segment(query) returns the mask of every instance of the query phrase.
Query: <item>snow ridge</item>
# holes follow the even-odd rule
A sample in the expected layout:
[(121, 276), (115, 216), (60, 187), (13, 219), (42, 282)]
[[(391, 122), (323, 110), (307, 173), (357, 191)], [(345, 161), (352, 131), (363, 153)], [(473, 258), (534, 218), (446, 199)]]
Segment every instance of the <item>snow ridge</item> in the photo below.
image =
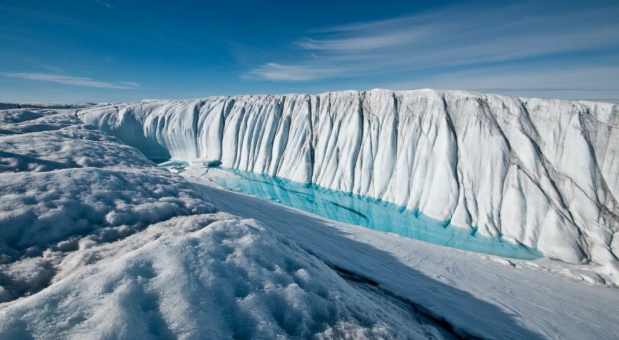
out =
[(150, 159), (219, 160), (226, 167), (271, 175), (389, 201), (459, 227), (472, 228), (481, 235), (501, 237), (541, 250), (548, 257), (574, 263), (616, 263), (619, 252), (619, 206), (617, 202), (619, 195), (619, 106), (608, 103), (520, 98), (455, 91), (418, 90), (404, 91), (373, 90), (364, 92), (350, 91), (308, 95), (211, 97), (204, 99), (176, 101), (158, 100), (98, 106), (82, 110), (77, 114), (84, 122), (95, 125), (141, 151)]

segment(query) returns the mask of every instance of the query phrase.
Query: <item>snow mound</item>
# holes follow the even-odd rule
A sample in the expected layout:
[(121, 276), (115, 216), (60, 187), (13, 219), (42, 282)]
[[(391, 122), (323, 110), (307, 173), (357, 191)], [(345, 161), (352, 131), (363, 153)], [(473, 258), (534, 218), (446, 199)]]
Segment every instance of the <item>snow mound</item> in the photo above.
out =
[(81, 122), (77, 118), (74, 110), (47, 110), (21, 109), (19, 110), (8, 110), (2, 111), (0, 122), (0, 135), (20, 134), (34, 132), (49, 131), (61, 129), (73, 125), (80, 125)]
[(177, 101), (155, 100), (87, 108), (78, 113), (79, 117), (139, 149), (150, 159), (160, 159), (221, 161), (222, 166), (316, 184), (322, 187), (384, 200), (456, 226), (468, 228), (483, 236), (499, 237), (541, 250), (547, 257), (573, 263), (608, 263), (617, 261), (619, 233), (619, 106), (609, 103), (518, 98), (453, 91), (420, 90), (399, 92), (374, 90), (365, 92), (348, 91), (311, 95), (214, 97), (204, 99)]
[[(163, 230), (171, 230), (180, 226), (192, 226), (196, 231), (180, 236), (165, 235), (119, 257), (113, 257), (78, 271), (36, 295), (22, 300), (0, 311), (0, 338), (117, 338), (134, 339), (163, 338), (196, 339), (205, 337), (220, 339), (280, 338), (385, 338), (402, 339), (441, 338), (440, 333), (431, 327), (420, 324), (405, 306), (378, 301), (350, 285), (325, 264), (274, 232), (265, 229), (251, 221), (243, 221), (229, 216), (213, 222), (212, 216), (180, 217), (159, 227)], [(115, 247), (124, 246), (124, 241)]]
[[(11, 123), (0, 125), (0, 129), (11, 133), (0, 137), (0, 303), (43, 289), (56, 274), (58, 261), (66, 254), (78, 248), (78, 240), (88, 235), (97, 243), (113, 242), (145, 228), (152, 223), (164, 221), (176, 216), (213, 212), (217, 209), (182, 179), (169, 174), (144, 157), (140, 152), (97, 130), (87, 127), (75, 116), (74, 111), (52, 113), (43, 109), (26, 114), (14, 115), (15, 110), (9, 110)], [(0, 117), (5, 117), (6, 111), (1, 111)]]
[(0, 172), (8, 172), (31, 171), (39, 172), (70, 168), (87, 167), (129, 167), (133, 168), (142, 167), (152, 167), (153, 163), (143, 157), (141, 153), (132, 147), (121, 144), (114, 138), (80, 126), (70, 126), (59, 130), (17, 134), (0, 138)]
[(69, 169), (43, 173), (0, 174), (0, 191), (4, 194), (0, 206), (0, 238), (3, 246), (18, 250), (55, 243), (71, 236), (83, 234), (101, 228), (122, 226), (143, 226), (177, 216), (208, 212), (214, 210), (211, 205), (204, 203), (203, 198), (199, 195), (182, 179), (169, 176), (162, 176), (162, 171), (136, 171), (84, 168), (86, 169)]

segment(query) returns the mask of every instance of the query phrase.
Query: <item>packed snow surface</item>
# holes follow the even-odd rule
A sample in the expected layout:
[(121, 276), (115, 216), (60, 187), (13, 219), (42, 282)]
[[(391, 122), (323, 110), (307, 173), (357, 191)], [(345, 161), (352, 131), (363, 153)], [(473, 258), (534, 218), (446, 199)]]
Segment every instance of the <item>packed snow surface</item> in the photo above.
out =
[[(26, 338), (125, 339), (164, 338), (258, 339), (293, 338), (394, 338), (407, 339), (442, 338), (441, 333), (429, 325), (422, 325), (412, 309), (407, 305), (368, 294), (347, 283), (325, 264), (275, 232), (267, 230), (253, 222), (223, 215), (200, 215), (192, 217), (179, 218), (151, 226), (148, 235), (154, 239), (135, 244), (147, 235), (138, 234), (117, 243), (81, 250), (71, 257), (105, 257), (99, 262), (75, 273), (32, 298), (19, 301), (0, 313), (0, 337), (10, 339)], [(153, 238), (154, 230), (161, 234)], [(184, 235), (169, 235), (183, 231)]]
[(176, 101), (148, 101), (94, 107), (80, 111), (79, 117), (139, 149), (150, 159), (198, 160), (221, 161), (223, 167), (260, 173), (378, 199), (422, 213), (430, 218), (473, 230), (481, 236), (501, 237), (541, 251), (548, 257), (572, 263), (593, 262), (599, 264), (616, 262), (619, 251), (619, 206), (617, 202), (619, 195), (619, 108), (616, 104), (576, 101), (531, 99), (451, 91), (418, 90), (398, 92), (374, 90), (365, 92), (351, 91), (309, 95), (213, 97), (204, 99)]
[(166, 220), (175, 216), (212, 212), (216, 209), (182, 179), (168, 175), (167, 171), (158, 168), (135, 149), (122, 144), (118, 140), (82, 123), (75, 115), (75, 110), (59, 111), (39, 110), (33, 114), (26, 110), (6, 110), (0, 116), (21, 117), (21, 121), (4, 124), (0, 127), (3, 133), (0, 138), (0, 303), (37, 290), (49, 283), (64, 252), (86, 246), (84, 237), (100, 242), (110, 242), (147, 227), (151, 223)]

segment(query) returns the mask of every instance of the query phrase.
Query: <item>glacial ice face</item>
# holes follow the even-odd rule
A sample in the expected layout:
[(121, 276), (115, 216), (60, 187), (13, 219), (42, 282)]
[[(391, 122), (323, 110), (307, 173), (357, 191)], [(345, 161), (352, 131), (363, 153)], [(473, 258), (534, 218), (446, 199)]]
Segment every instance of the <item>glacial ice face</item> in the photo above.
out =
[(481, 236), (501, 236), (540, 250), (549, 257), (569, 262), (616, 262), (619, 251), (619, 205), (619, 159), (618, 106), (613, 104), (576, 101), (529, 99), (454, 91), (423, 90), (396, 92), (384, 90), (351, 91), (309, 95), (213, 97), (199, 100), (169, 101), (146, 101), (93, 107), (80, 111), (79, 116), (84, 122), (95, 125), (140, 150), (150, 159), (203, 160), (219, 160), (226, 167), (281, 177), (300, 182), (310, 182), (327, 188), (380, 199), (464, 228), (475, 227)]

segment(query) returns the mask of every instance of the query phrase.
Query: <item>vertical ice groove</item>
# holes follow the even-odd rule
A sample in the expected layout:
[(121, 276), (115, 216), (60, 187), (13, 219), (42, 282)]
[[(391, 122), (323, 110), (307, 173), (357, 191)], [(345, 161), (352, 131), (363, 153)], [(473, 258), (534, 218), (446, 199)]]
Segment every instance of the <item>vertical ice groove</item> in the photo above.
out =
[[(307, 122), (309, 130), (309, 139), (308, 143), (309, 147), (309, 162), (308, 166), (309, 173), (308, 182), (312, 180), (314, 172), (314, 161), (315, 157), (314, 152), (315, 152), (314, 137), (313, 114), (314, 110), (312, 110), (312, 96), (304, 96), (307, 107), (307, 118), (308, 122)], [(317, 102), (319, 100), (316, 98)]]
[(467, 92), (426, 90), (404, 91), (373, 90), (333, 92), (315, 95), (213, 97), (200, 100), (169, 101), (157, 100), (96, 106), (79, 111), (78, 117), (136, 147), (151, 159), (182, 158), (189, 160), (220, 160), (223, 166), (269, 174), (381, 199), (417, 211), (460, 227), (474, 228), (484, 235), (498, 235), (539, 249), (551, 257), (571, 262), (593, 261), (600, 264), (616, 258), (613, 236), (619, 226), (619, 107), (613, 104), (486, 95)]
[(453, 146), (450, 150), (454, 153), (451, 158), (451, 176), (454, 181), (451, 188), (455, 193), (455, 200), (449, 210), (449, 218), (451, 222), (456, 218), (458, 224), (466, 226), (470, 226), (471, 217), (465, 202), (464, 199), (461, 181), (462, 176), (460, 169), (461, 162), (457, 134), (454, 124), (451, 117), (451, 113), (448, 111), (444, 93), (439, 94), (439, 107), (444, 112), (447, 129)]
[(360, 150), (365, 130), (364, 127), (364, 117), (365, 113), (364, 108), (365, 97), (365, 93), (361, 93), (359, 96), (359, 100), (356, 115), (357, 119), (357, 124), (352, 128), (356, 133), (356, 137), (351, 141), (353, 148), (353, 152), (350, 161), (349, 173), (348, 180), (352, 181), (350, 182), (346, 191), (352, 191), (355, 184), (355, 180), (356, 176), (355, 171), (356, 166), (359, 161)]

